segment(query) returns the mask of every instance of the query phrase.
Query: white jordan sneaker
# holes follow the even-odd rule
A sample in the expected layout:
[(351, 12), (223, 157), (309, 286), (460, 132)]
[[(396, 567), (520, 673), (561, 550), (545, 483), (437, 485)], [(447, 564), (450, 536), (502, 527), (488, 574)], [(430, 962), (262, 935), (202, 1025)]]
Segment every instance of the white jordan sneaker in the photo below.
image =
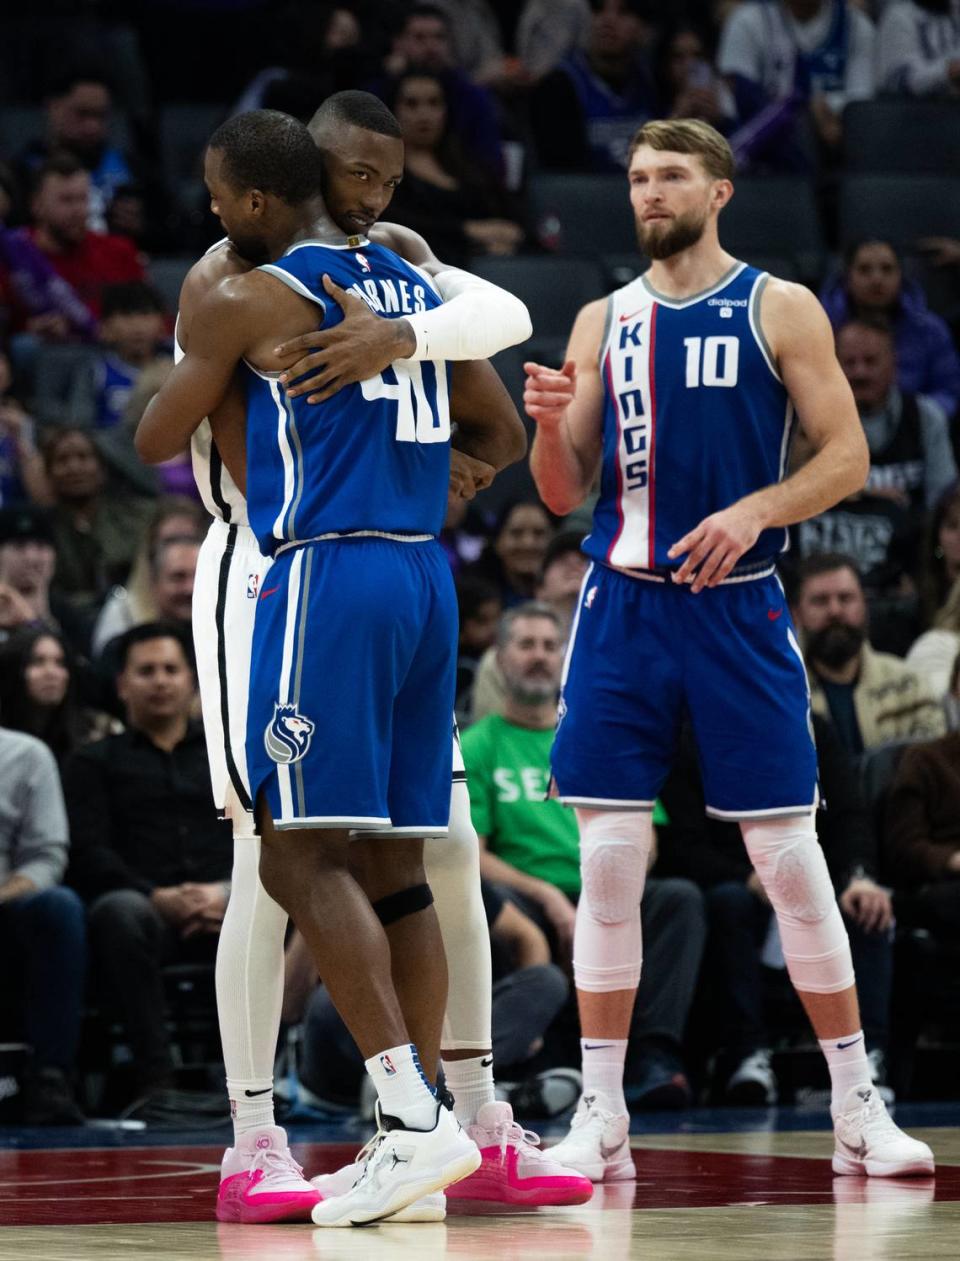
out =
[(843, 1108), (834, 1119), (835, 1149), (832, 1163), (833, 1173), (840, 1175), (863, 1174), (874, 1177), (928, 1176), (934, 1173), (934, 1156), (927, 1145), (906, 1135), (893, 1121), (875, 1087), (865, 1085), (853, 1087), (846, 1095)]
[[(360, 1151), (354, 1161), (331, 1173), (318, 1175), (309, 1180), (312, 1186), (319, 1192), (324, 1200), (341, 1196), (349, 1192), (361, 1175), (368, 1159), (379, 1142), (379, 1134), (375, 1134)], [(446, 1196), (442, 1190), (424, 1196), (403, 1208), (388, 1219), (392, 1223), (428, 1223), (444, 1221), (446, 1216)]]
[(567, 1137), (547, 1150), (551, 1159), (582, 1174), (594, 1183), (635, 1179), (636, 1175), (629, 1142), (629, 1117), (612, 1111), (607, 1107), (603, 1096), (585, 1095), (580, 1100)]
[(472, 1173), (482, 1163), (479, 1149), (463, 1130), (450, 1110), (437, 1103), (435, 1122), (430, 1130), (403, 1129), (396, 1119), (380, 1115), (380, 1127), (363, 1162), (362, 1170), (349, 1190), (315, 1204), (311, 1217), (316, 1225), (328, 1227), (351, 1226), (391, 1218), (416, 1201)]

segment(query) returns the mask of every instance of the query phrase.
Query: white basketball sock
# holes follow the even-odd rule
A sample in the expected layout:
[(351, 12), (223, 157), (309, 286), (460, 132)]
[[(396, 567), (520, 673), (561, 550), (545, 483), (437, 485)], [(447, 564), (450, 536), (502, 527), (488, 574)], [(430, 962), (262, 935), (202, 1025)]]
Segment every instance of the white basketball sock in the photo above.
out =
[(252, 819), (239, 817), (234, 829), (234, 858), (230, 898), (221, 929), (216, 960), (217, 1006), (235, 1140), (250, 1130), (273, 1124), (273, 1071), (283, 994), (284, 962), (283, 945), (288, 915), (265, 891), (259, 879), (260, 840), (252, 832)]
[(614, 1112), (627, 1115), (628, 1111), (623, 1091), (623, 1082), (625, 1059), (628, 1043), (627, 1039), (596, 1038), (581, 1038), (583, 1096), (600, 1096), (604, 1105)]
[(831, 1080), (831, 1113), (834, 1117), (840, 1110), (849, 1090), (858, 1085), (870, 1086), (872, 1082), (863, 1032), (859, 1031), (830, 1039), (820, 1039), (819, 1044), (826, 1060)]
[(407, 1128), (429, 1130), (435, 1123), (437, 1111), (436, 1097), (423, 1072), (416, 1049), (411, 1043), (387, 1049), (365, 1061), (366, 1068), (375, 1084), (382, 1110), (385, 1114), (397, 1118)]
[(482, 1106), (496, 1101), (493, 1072), (493, 1057), (490, 1051), (488, 1054), (454, 1061), (443, 1060), (443, 1068), (446, 1084), (454, 1098), (454, 1114), (464, 1128), (474, 1123), (477, 1113)]

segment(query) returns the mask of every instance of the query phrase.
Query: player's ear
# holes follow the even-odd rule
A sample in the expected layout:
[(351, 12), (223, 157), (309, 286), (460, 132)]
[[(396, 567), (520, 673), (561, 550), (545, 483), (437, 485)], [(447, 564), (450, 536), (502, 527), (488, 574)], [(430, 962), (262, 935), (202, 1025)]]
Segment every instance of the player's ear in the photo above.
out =
[(261, 190), (254, 188), (249, 191), (248, 196), (249, 200), (248, 203), (250, 212), (255, 215), (263, 214), (266, 204), (266, 196)]
[(730, 201), (734, 193), (734, 186), (730, 180), (721, 179), (714, 182), (713, 193), (713, 202), (715, 207), (718, 211), (723, 209)]

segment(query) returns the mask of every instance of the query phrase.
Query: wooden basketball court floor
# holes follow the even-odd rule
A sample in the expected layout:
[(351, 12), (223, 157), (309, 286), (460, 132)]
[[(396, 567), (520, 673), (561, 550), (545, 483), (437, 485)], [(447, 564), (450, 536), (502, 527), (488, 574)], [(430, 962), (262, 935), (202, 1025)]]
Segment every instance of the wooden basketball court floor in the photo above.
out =
[[(597, 1188), (591, 1203), (577, 1208), (527, 1210), (488, 1205), (451, 1205), (446, 1223), (323, 1230), (304, 1225), (254, 1227), (217, 1224), (212, 1211), (225, 1131), (120, 1134), (107, 1130), (0, 1130), (0, 1261), (44, 1261), (189, 1259), (193, 1261), (319, 1261), (440, 1261), (444, 1258), (485, 1261), (572, 1261), (577, 1258), (617, 1261), (898, 1261), (902, 1258), (960, 1258), (960, 1104), (901, 1106), (897, 1121), (931, 1144), (939, 1161), (934, 1179), (885, 1180), (832, 1177), (829, 1164), (832, 1143), (825, 1113), (785, 1109), (764, 1111), (697, 1110), (671, 1117), (635, 1118), (633, 1141), (637, 1181)], [(310, 1174), (334, 1169), (352, 1157), (364, 1135), (351, 1121), (345, 1125), (288, 1126), (295, 1154)]]

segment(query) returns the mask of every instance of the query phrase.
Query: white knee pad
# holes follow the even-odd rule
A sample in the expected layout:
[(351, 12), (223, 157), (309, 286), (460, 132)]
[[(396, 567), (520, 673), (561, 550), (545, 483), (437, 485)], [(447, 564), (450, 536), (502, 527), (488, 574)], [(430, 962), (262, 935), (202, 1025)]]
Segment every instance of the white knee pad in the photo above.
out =
[(792, 983), (800, 991), (825, 994), (839, 992), (855, 984), (848, 938), (836, 900), (823, 851), (817, 839), (813, 815), (740, 823), (748, 854), (776, 913), (784, 957)]
[(640, 908), (652, 838), (652, 816), (648, 813), (577, 809), (580, 834), (582, 890), (577, 912), (573, 954), (575, 983), (581, 991), (606, 992), (635, 988), (639, 983), (642, 960)]

